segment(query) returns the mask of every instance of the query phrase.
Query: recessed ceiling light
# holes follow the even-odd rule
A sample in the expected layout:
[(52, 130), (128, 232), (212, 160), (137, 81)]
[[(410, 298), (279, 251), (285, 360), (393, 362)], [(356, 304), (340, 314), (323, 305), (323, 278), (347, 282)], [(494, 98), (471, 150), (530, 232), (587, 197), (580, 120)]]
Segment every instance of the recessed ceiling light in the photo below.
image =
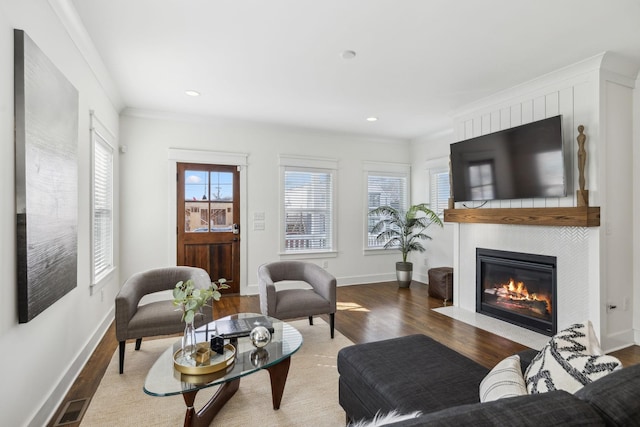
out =
[(196, 97), (200, 96), (200, 92), (193, 90), (187, 90), (186, 89), (185, 94), (189, 96)]
[(376, 117), (368, 117), (365, 119), (369, 122), (375, 122), (379, 119)]
[(340, 55), (342, 59), (348, 60), (351, 59), (355, 58), (356, 54), (356, 52), (352, 50), (344, 50)]

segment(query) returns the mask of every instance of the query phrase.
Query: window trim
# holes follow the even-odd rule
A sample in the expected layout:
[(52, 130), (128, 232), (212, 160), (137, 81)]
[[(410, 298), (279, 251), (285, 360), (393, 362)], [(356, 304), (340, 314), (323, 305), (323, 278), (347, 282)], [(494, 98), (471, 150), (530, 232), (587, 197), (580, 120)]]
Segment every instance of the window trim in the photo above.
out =
[[(93, 295), (106, 284), (107, 279), (116, 268), (115, 249), (116, 244), (115, 239), (115, 169), (116, 137), (102, 123), (96, 116), (94, 111), (90, 111), (90, 130), (91, 152), (91, 220), (90, 224), (91, 230), (90, 237), (91, 235), (91, 275), (90, 294)], [(97, 242), (96, 242), (94, 230), (96, 219), (96, 202), (95, 198), (96, 190), (96, 144), (100, 144), (105, 148), (109, 155), (111, 161), (110, 180), (111, 191), (110, 198), (111, 221), (110, 222), (111, 244), (110, 252), (111, 262), (103, 271), (96, 273), (96, 262), (95, 255)]]
[[(430, 159), (426, 161), (424, 172), (426, 173), (427, 184), (425, 190), (425, 195), (429, 203), (430, 208), (434, 209), (433, 198), (433, 188), (435, 176), (433, 175), (440, 173), (447, 173), (449, 176), (449, 197), (446, 202), (444, 209), (448, 209), (449, 199), (451, 196), (451, 183), (450, 160), (450, 156), (444, 156), (438, 158)], [(440, 218), (444, 221), (444, 212)], [(445, 226), (450, 223), (444, 223)]]
[(365, 255), (386, 253), (384, 247), (370, 247), (368, 243), (369, 192), (368, 187), (368, 179), (370, 175), (377, 176), (381, 176), (400, 177), (405, 178), (406, 184), (405, 193), (406, 191), (405, 204), (404, 209), (406, 210), (411, 204), (411, 164), (395, 163), (373, 162), (364, 161), (363, 164), (363, 191), (364, 195), (363, 202), (363, 235), (362, 239), (363, 247), (363, 251)]
[[(280, 173), (279, 182), (280, 186), (279, 199), (279, 255), (284, 258), (299, 259), (317, 258), (336, 257), (338, 252), (337, 229), (337, 187), (337, 177), (338, 159), (288, 155), (279, 155), (279, 164)], [(285, 241), (286, 223), (284, 203), (285, 197), (285, 171), (290, 171), (293, 170), (308, 172), (320, 172), (329, 174), (331, 178), (331, 248), (324, 250), (307, 250), (287, 251)]]

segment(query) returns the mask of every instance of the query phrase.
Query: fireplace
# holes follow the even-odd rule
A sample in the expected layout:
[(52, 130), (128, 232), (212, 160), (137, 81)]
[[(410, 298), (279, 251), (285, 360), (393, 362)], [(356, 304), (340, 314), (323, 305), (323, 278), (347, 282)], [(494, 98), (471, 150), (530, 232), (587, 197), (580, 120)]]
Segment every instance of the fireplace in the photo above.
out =
[(556, 257), (540, 255), (476, 248), (476, 311), (535, 331), (550, 336), (556, 334)]

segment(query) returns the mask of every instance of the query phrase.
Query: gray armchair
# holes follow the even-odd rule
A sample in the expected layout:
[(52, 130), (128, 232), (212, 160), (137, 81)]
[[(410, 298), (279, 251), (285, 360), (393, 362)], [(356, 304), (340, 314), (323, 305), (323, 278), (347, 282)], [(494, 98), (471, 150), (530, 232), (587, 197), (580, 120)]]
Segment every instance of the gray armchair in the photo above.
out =
[[(294, 261), (281, 261), (262, 265), (258, 268), (258, 273), (261, 313), (280, 319), (286, 319), (309, 316), (309, 324), (313, 325), (313, 315), (329, 314), (331, 339), (334, 337), (336, 302), (336, 279), (324, 269), (313, 263)], [(276, 290), (276, 283), (284, 280), (303, 281), (310, 285), (312, 289), (292, 289)]]
[[(116, 337), (119, 342), (119, 373), (123, 372), (126, 339), (136, 339), (135, 350), (139, 350), (143, 337), (147, 337), (179, 333), (184, 331), (185, 326), (181, 319), (181, 312), (177, 311), (171, 300), (156, 301), (141, 305), (139, 303), (143, 296), (159, 291), (172, 290), (179, 281), (193, 280), (195, 288), (208, 288), (211, 284), (210, 277), (205, 270), (193, 267), (179, 266), (153, 269), (133, 275), (123, 285), (115, 299), (115, 315)], [(196, 316), (195, 325), (197, 327), (213, 321), (213, 312), (206, 306), (202, 315)]]

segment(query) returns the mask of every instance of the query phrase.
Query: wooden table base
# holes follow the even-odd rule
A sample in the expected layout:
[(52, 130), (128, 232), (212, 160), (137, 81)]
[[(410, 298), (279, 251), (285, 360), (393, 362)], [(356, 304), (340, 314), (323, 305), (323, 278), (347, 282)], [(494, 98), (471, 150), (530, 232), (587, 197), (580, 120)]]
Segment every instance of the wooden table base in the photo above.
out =
[[(212, 421), (222, 408), (239, 389), (240, 382), (240, 378), (222, 384), (209, 401), (200, 410), (196, 412), (194, 405), (195, 400), (198, 390), (191, 391), (183, 394), (184, 400), (187, 407), (184, 424), (185, 427), (209, 427)], [(279, 409), (290, 365), (290, 357), (287, 357), (278, 363), (266, 368), (270, 375), (272, 396), (273, 410)]]
[(285, 385), (290, 365), (290, 357), (288, 357), (279, 363), (266, 368), (270, 375), (272, 395), (273, 410), (279, 409)]

